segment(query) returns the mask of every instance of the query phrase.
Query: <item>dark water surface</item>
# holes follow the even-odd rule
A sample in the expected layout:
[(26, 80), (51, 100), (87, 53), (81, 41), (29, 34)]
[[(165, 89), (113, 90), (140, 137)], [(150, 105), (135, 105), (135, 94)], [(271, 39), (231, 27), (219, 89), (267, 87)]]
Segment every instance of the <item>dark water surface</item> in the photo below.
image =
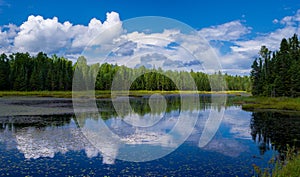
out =
[[(124, 110), (117, 113), (110, 99), (97, 100), (100, 112), (99, 116), (87, 113), (78, 117), (73, 114), (43, 115), (6, 115), (0, 117), (0, 176), (127, 176), (252, 176), (254, 172), (252, 164), (255, 164), (263, 168), (268, 166), (268, 161), (273, 157), (277, 157), (280, 152), (284, 152), (287, 143), (299, 147), (300, 131), (300, 116), (296, 114), (273, 112), (258, 112), (254, 113), (244, 111), (238, 106), (230, 106), (212, 105), (209, 97), (201, 97), (201, 104), (196, 108), (192, 104), (182, 107), (179, 97), (169, 96), (163, 104), (155, 103), (156, 107), (149, 107), (148, 98), (136, 98), (130, 99), (131, 111)], [(82, 128), (89, 128), (103, 120), (112, 133), (117, 135), (126, 143), (126, 147), (117, 145), (111, 141), (100, 142), (100, 147), (95, 147), (83, 133)], [(188, 121), (195, 112), (198, 117), (191, 134), (181, 145), (174, 143), (178, 135), (169, 137), (165, 142), (153, 143), (158, 137), (170, 133), (178, 120), (178, 115), (184, 115)], [(212, 110), (224, 113), (220, 126), (211, 140), (205, 146), (201, 146), (199, 141), (204, 129), (208, 117)], [(147, 157), (156, 157), (157, 153), (171, 149), (175, 150), (162, 157), (150, 161), (134, 162), (121, 160), (120, 156), (129, 145), (139, 150), (144, 150)], [(64, 100), (56, 107), (69, 105), (68, 101)], [(153, 147), (157, 150), (146, 151)], [(140, 126), (131, 126), (132, 122)], [(134, 156), (134, 151), (127, 156)], [(150, 121), (153, 125), (148, 127)], [(39, 107), (37, 102), (34, 106)]]

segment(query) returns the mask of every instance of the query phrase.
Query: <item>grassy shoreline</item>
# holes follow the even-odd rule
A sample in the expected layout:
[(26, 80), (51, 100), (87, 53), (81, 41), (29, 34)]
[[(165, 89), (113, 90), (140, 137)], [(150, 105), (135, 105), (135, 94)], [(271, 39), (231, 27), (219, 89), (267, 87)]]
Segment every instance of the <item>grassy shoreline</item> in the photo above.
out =
[(298, 177), (300, 173), (300, 154), (296, 152), (295, 151), (295, 147), (293, 147), (287, 146), (287, 151), (285, 152), (286, 156), (284, 161), (274, 161), (274, 159), (271, 159), (269, 163), (269, 164), (274, 166), (275, 167), (271, 167), (271, 166), (264, 169), (262, 169), (259, 167), (253, 164), (256, 175), (254, 176), (269, 177)]
[(252, 96), (248, 97), (234, 97), (229, 100), (233, 103), (242, 105), (242, 109), (251, 111), (264, 110), (268, 109), (269, 110), (276, 110), (295, 111), (300, 111), (300, 98), (277, 97), (255, 97)]
[[(130, 91), (129, 94), (130, 96), (137, 97), (148, 95), (157, 94), (196, 94), (194, 93), (203, 94), (227, 94), (240, 96), (241, 95), (249, 95), (249, 93), (244, 91), (222, 91), (218, 92), (214, 91), (154, 91), (141, 90), (137, 91)], [(28, 96), (45, 97), (66, 98), (72, 98), (72, 96), (73, 92), (71, 91), (0, 91), (0, 97), (11, 96)], [(95, 93), (96, 98), (111, 98), (111, 92), (110, 90), (106, 90), (102, 91), (97, 90)], [(124, 95), (126, 95), (126, 93), (124, 90)], [(83, 97), (84, 96), (84, 92), (82, 92)]]
[(282, 166), (281, 168), (275, 169), (275, 170), (272, 175), (272, 176), (277, 177), (298, 177), (300, 173), (300, 155), (298, 155), (287, 161), (286, 165)]
[[(249, 96), (252, 95), (248, 92), (242, 91), (218, 91), (220, 92), (212, 91), (154, 91), (140, 90), (138, 91), (129, 91), (129, 96), (136, 97), (140, 97), (155, 94), (160, 94), (164, 95), (173, 94), (195, 94), (214, 95), (223, 94), (232, 95), (235, 97), (228, 97), (228, 104), (235, 104), (242, 105), (242, 109), (252, 111), (267, 110), (265, 109), (271, 110), (300, 111), (300, 98), (276, 97), (259, 97)], [(73, 98), (73, 91), (0, 91), (0, 97), (12, 97), (16, 96), (39, 97), (44, 97), (65, 98)], [(98, 90), (94, 92), (97, 99), (106, 98), (111, 98), (112, 96), (110, 90), (106, 90), (102, 91)], [(88, 95), (84, 92), (77, 92), (76, 96), (83, 96)], [(123, 95), (121, 94), (127, 95), (126, 91), (118, 92), (118, 95)], [(89, 95), (92, 93), (87, 94)]]

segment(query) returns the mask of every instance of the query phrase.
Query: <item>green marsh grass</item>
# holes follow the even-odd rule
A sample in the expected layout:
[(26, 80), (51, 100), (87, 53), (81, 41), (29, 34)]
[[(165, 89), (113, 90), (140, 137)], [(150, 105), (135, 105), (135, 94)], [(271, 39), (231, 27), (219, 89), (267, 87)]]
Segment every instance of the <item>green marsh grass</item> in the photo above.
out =
[[(243, 94), (249, 94), (249, 93), (242, 91), (223, 91), (219, 92), (213, 91), (177, 91), (179, 90), (173, 91), (148, 91), (146, 90), (132, 91), (133, 90), (129, 91), (129, 96), (138, 97), (155, 94), (196, 94), (194, 93), (203, 94), (226, 94), (237, 95), (239, 96)], [(67, 98), (72, 98), (73, 93), (71, 92), (73, 91), (0, 91), (0, 97), (7, 96), (29, 96), (46, 97)], [(100, 90), (96, 90), (95, 93), (95, 97), (98, 98), (110, 98), (111, 96), (111, 91), (109, 90), (103, 90), (105, 91)], [(128, 91), (118, 91), (118, 95), (123, 95), (121, 94), (127, 95)], [(86, 92), (82, 91), (84, 92), (78, 92), (75, 94), (80, 96), (80, 95), (84, 96)]]
[(295, 147), (293, 147), (287, 146), (287, 150), (285, 153), (285, 160), (283, 161), (274, 161), (274, 159), (272, 158), (269, 163), (270, 166), (274, 165), (273, 168), (270, 168), (262, 169), (255, 165), (253, 165), (256, 176), (263, 177), (299, 177), (300, 173), (300, 154), (297, 154), (296, 151)]
[(300, 98), (277, 97), (276, 97), (234, 97), (230, 99), (231, 102), (242, 105), (242, 109), (247, 110), (266, 109), (283, 110), (296, 111), (300, 111)]

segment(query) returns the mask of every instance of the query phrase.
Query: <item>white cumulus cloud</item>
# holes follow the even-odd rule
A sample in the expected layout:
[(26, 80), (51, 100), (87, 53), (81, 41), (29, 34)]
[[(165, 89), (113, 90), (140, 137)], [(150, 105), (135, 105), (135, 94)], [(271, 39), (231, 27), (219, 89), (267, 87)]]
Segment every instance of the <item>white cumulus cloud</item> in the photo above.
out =
[(20, 26), (20, 30), (15, 38), (14, 46), (17, 51), (26, 52), (35, 52), (44, 51), (49, 53), (53, 53), (58, 52), (61, 48), (65, 48), (68, 44), (70, 40), (69, 40), (72, 35), (70, 32), (72, 25), (71, 23), (67, 22), (62, 23), (58, 22), (57, 16), (52, 19), (45, 19), (41, 16), (29, 16), (27, 21)]
[(240, 39), (240, 37), (251, 32), (251, 28), (247, 27), (244, 25), (243, 25), (241, 21), (237, 20), (236, 21), (232, 21), (227, 23), (216, 26), (213, 26), (208, 28), (204, 28), (200, 30), (199, 29), (199, 34), (204, 37), (208, 40), (217, 40), (230, 41)]
[[(197, 60), (212, 69), (218, 62), (214, 61), (219, 58), (222, 65), (223, 70), (235, 74), (248, 73), (253, 60), (258, 54), (259, 50), (262, 45), (266, 45), (270, 50), (278, 50), (281, 38), (289, 38), (295, 33), (300, 35), (300, 9), (293, 15), (273, 20), (273, 23), (278, 23), (279, 28), (264, 34), (254, 34), (251, 32), (252, 28), (246, 25), (246, 21), (236, 20), (222, 24), (201, 29), (196, 31), (192, 34), (185, 34), (177, 29), (165, 29), (160, 32), (150, 33), (143, 31), (133, 31), (128, 33), (123, 27), (123, 23), (120, 19), (119, 14), (115, 12), (106, 13), (106, 18), (103, 22), (95, 18), (91, 19), (88, 25), (75, 25), (67, 21), (61, 23), (57, 17), (49, 18), (45, 18), (41, 16), (29, 16), (27, 20), (19, 26), (12, 24), (0, 26), (0, 53), (27, 52), (34, 54), (41, 51), (51, 54), (60, 54), (72, 59), (76, 59), (83, 51), (94, 50), (93, 53), (98, 62), (100, 54), (106, 54), (111, 51), (115, 53), (115, 58), (110, 61), (126, 64), (138, 65), (132, 60), (128, 62), (132, 54), (140, 57), (154, 54), (161, 54), (166, 57), (169, 63), (178, 63), (177, 70), (180, 65), (192, 63)], [(113, 47), (119, 45), (119, 49)], [(224, 46), (227, 48), (224, 53)]]
[[(236, 39), (229, 37), (225, 40), (233, 43), (230, 47), (229, 45), (230, 51), (224, 54), (219, 54), (220, 60), (225, 71), (231, 71), (231, 73), (243, 74), (246, 71), (247, 74), (249, 74), (251, 65), (253, 61), (258, 55), (260, 49), (262, 45), (267, 46), (270, 50), (275, 51), (279, 49), (280, 43), (283, 38), (288, 38), (293, 36), (293, 34), (300, 34), (300, 9), (292, 16), (288, 16), (284, 17), (280, 20), (272, 21), (274, 22), (279, 21), (283, 26), (268, 33), (264, 34), (260, 34), (250, 39), (241, 39), (242, 35), (247, 34), (244, 32), (240, 32), (241, 36), (236, 38)], [(221, 35), (220, 38), (216, 37), (210, 39), (217, 40), (224, 40)], [(228, 36), (225, 33), (224, 36)]]
[[(122, 22), (120, 21), (119, 14), (115, 12), (111, 12), (106, 14), (106, 21), (103, 23), (95, 18), (91, 19), (89, 24), (87, 25), (89, 26), (84, 26), (78, 27), (77, 32), (77, 34), (74, 38), (74, 42), (73, 40), (72, 47), (78, 48), (77, 47), (81, 48), (92, 44), (96, 45), (99, 44), (110, 42), (116, 37), (122, 34)], [(99, 36), (101, 33), (101, 39), (94, 39)]]
[[(102, 32), (109, 28), (105, 34), (106, 38), (101, 41), (108, 41), (117, 35), (121, 34), (122, 24), (119, 18), (119, 14), (115, 12), (111, 12), (106, 14), (108, 18), (103, 23), (99, 20), (95, 18), (91, 19), (88, 26), (80, 25), (74, 25), (68, 21), (64, 22), (59, 22), (59, 20), (56, 16), (51, 19), (45, 19), (41, 16), (35, 16), (31, 15), (19, 28), (18, 32), (15, 37), (13, 43), (13, 48), (12, 52), (25, 52), (36, 53), (42, 51), (51, 54), (64, 52), (70, 54), (79, 53), (83, 51), (85, 46), (86, 46), (96, 37)], [(5, 32), (0, 32), (0, 40), (5, 44), (9, 43), (8, 41), (9, 37)]]
[(0, 52), (2, 53), (10, 51), (13, 46), (13, 42), (19, 28), (15, 25), (14, 24), (10, 24), (8, 25), (0, 26)]

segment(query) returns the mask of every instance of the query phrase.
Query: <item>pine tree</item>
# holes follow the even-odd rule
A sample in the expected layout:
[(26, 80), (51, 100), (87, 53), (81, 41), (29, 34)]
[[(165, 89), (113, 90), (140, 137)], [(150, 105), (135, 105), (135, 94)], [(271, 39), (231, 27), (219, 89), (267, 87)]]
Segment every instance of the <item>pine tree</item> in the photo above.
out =
[(258, 63), (257, 60), (258, 59), (255, 59), (251, 67), (252, 68), (251, 75), (252, 87), (253, 85), (252, 90), (252, 94), (255, 95), (260, 95), (262, 90), (261, 77), (262, 73), (261, 75), (261, 68)]
[(10, 89), (9, 76), (10, 68), (9, 61), (7, 55), (3, 54), (1, 54), (0, 57), (0, 90), (8, 90)]

